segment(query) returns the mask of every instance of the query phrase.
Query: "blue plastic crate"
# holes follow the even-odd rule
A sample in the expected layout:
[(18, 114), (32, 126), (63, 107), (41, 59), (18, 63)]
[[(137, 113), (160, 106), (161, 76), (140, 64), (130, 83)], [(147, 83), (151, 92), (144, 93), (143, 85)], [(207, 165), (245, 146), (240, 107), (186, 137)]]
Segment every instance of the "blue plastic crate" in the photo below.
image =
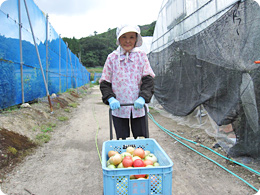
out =
[[(107, 141), (103, 143), (102, 152), (102, 163), (103, 175), (104, 195), (172, 195), (172, 169), (173, 163), (155, 139), (147, 138), (148, 139), (126, 140), (115, 140)], [(144, 150), (148, 150), (152, 153), (156, 155), (160, 166), (156, 167), (152, 167), (146, 168), (147, 167), (133, 168), (122, 168), (110, 169), (106, 167), (106, 163), (108, 159), (108, 151), (113, 150), (117, 151), (120, 153), (125, 152), (128, 146), (132, 146), (136, 148), (143, 148)], [(137, 175), (140, 174), (148, 174), (150, 178), (146, 179), (130, 179), (130, 175)]]

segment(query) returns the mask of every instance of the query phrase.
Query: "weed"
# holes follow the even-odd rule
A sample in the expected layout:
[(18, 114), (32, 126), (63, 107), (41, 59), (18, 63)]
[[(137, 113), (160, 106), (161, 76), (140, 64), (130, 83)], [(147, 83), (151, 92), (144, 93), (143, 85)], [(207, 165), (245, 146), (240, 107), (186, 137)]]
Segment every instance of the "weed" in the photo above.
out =
[(103, 67), (101, 66), (99, 67), (87, 67), (88, 72), (92, 73), (99, 72), (101, 73), (103, 69)]
[(38, 134), (36, 135), (36, 139), (41, 143), (45, 143), (49, 142), (49, 141), (51, 138), (51, 136), (47, 134), (43, 133)]
[(8, 151), (14, 155), (18, 154), (17, 153), (17, 150), (13, 147), (9, 146), (8, 149)]
[(53, 131), (52, 127), (44, 125), (41, 126), (41, 131), (47, 133), (45, 132), (49, 132)]
[(69, 108), (65, 108), (64, 111), (70, 113), (71, 112)]
[(57, 107), (59, 110), (60, 106), (60, 103), (57, 103)]
[(65, 91), (70, 93), (72, 92), (74, 92), (76, 91), (72, 88), (70, 88)]
[(44, 125), (41, 127), (41, 131), (47, 133), (45, 132), (50, 132), (54, 130), (50, 127)]
[(56, 125), (55, 123), (47, 123), (48, 126), (53, 128), (57, 126)]
[(65, 116), (62, 116), (58, 117), (58, 120), (63, 121), (65, 121), (69, 119), (69, 118)]
[(13, 106), (11, 106), (7, 108), (3, 109), (3, 111), (5, 111), (7, 113), (11, 113), (11, 112), (19, 109), (17, 105)]
[(161, 112), (151, 107), (149, 107), (149, 112), (152, 114), (156, 114), (157, 112), (157, 114)]
[(76, 108), (78, 104), (74, 102), (67, 105), (74, 108)]
[(32, 129), (32, 131), (36, 131), (39, 127), (38, 126), (34, 126)]
[(56, 127), (56, 124), (54, 123), (49, 123), (46, 125), (42, 125), (41, 127), (41, 131), (46, 133), (47, 132), (52, 132), (54, 127)]

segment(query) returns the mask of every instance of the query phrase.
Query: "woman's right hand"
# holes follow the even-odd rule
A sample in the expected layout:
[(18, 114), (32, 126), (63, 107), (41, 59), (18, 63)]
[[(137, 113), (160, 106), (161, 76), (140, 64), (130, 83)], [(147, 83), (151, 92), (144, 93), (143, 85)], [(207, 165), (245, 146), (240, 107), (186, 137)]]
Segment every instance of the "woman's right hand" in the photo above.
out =
[(112, 110), (119, 109), (120, 107), (120, 102), (116, 99), (113, 97), (112, 97), (108, 99), (109, 105)]

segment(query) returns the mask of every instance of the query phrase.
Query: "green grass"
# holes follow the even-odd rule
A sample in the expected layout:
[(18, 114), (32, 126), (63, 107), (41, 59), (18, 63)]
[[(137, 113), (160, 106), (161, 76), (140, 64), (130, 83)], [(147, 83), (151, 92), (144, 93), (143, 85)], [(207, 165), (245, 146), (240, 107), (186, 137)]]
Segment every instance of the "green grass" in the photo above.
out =
[(103, 67), (87, 67), (87, 69), (86, 67), (87, 71), (91, 73), (91, 75), (90, 80), (93, 81), (94, 79), (94, 73), (102, 73), (103, 69)]
[(70, 119), (69, 118), (65, 116), (60, 116), (59, 115), (58, 120), (62, 121), (66, 121)]
[[(14, 105), (16, 106), (11, 106), (7, 108), (3, 109), (4, 113), (12, 113), (10, 112), (15, 111), (19, 109), (18, 105)], [(0, 110), (1, 110), (1, 109), (0, 108)]]
[(46, 133), (47, 132), (52, 132), (53, 131), (53, 127), (56, 127), (56, 124), (49, 123), (46, 125), (42, 125), (41, 127), (41, 131)]
[(73, 88), (70, 88), (65, 91), (69, 93), (71, 92), (73, 92), (77, 91)]
[(70, 113), (72, 111), (68, 108), (65, 108), (64, 111)]
[(69, 103), (68, 106), (75, 108), (77, 108), (77, 105), (79, 104), (75, 103)]
[(51, 136), (45, 133), (39, 133), (41, 134), (37, 134), (36, 137), (36, 138), (39, 142), (40, 143), (48, 143), (50, 141), (51, 137)]
[(17, 153), (17, 150), (13, 147), (9, 146), (8, 149), (8, 151), (14, 155), (18, 154)]
[(95, 72), (98, 73), (102, 73), (103, 69), (103, 67), (87, 67), (87, 69), (86, 67), (87, 71), (94, 74)]

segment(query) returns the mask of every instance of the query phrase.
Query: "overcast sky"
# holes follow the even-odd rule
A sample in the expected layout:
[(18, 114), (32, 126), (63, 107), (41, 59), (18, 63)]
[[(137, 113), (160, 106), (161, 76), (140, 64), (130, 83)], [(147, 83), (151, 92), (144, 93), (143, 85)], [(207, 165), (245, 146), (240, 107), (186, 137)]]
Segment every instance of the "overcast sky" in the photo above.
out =
[(43, 12), (49, 15), (49, 21), (52, 25), (58, 34), (61, 34), (61, 37), (67, 37), (72, 38), (73, 36), (78, 39), (82, 37), (93, 35), (95, 30), (98, 34), (105, 32), (110, 28), (112, 29), (116, 27), (121, 24), (130, 23), (141, 25), (149, 24), (156, 20), (158, 16), (161, 5), (164, 0), (95, 0), (33, 0)]

